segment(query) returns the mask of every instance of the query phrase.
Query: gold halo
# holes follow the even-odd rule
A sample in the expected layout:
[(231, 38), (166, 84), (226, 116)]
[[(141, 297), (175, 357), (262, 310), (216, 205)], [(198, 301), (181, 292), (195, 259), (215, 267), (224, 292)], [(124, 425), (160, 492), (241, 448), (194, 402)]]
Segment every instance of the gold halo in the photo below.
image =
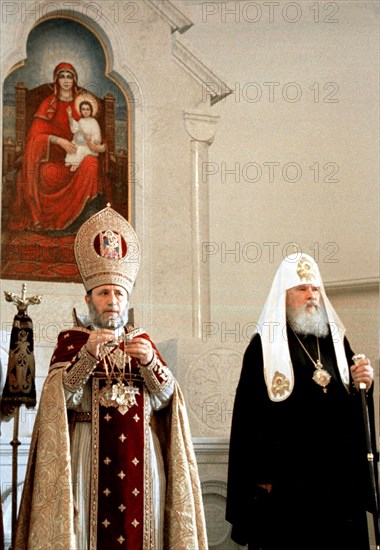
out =
[(97, 113), (98, 109), (98, 102), (94, 95), (91, 93), (87, 91), (81, 91), (80, 93), (76, 95), (74, 103), (77, 113), (80, 114), (80, 109), (79, 107), (81, 102), (86, 101), (88, 101), (92, 106), (92, 116), (95, 117)]

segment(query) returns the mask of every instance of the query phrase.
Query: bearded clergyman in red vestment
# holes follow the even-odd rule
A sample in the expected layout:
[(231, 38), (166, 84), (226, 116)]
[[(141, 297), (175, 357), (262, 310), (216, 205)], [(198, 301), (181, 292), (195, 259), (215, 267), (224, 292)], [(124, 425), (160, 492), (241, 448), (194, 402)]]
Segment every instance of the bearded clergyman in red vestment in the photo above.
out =
[(207, 550), (207, 543), (204, 514), (198, 473), (183, 396), (177, 382), (146, 331), (128, 324), (128, 303), (140, 262), (140, 247), (134, 230), (123, 217), (108, 206), (85, 222), (78, 232), (74, 245), (77, 264), (87, 292), (86, 301), (89, 307), (89, 317), (80, 319), (75, 313), (76, 327), (60, 332), (43, 389), (35, 424), (17, 526), (15, 546), (18, 550), (36, 550), (42, 548), (58, 548), (74, 550)]
[[(78, 76), (75, 69), (70, 63), (62, 62), (54, 68), (54, 92), (42, 102), (34, 116), (33, 122), (28, 132), (22, 167), (17, 175), (17, 199), (15, 205), (15, 214), (12, 218), (11, 229), (17, 231), (27, 229), (40, 231), (51, 230), (61, 230), (70, 226), (82, 212), (88, 203), (103, 191), (99, 158), (92, 155), (87, 156), (75, 172), (70, 171), (70, 167), (65, 165), (65, 157), (67, 153), (75, 153), (76, 147), (72, 142), (72, 136), (67, 109), (70, 108), (73, 116), (77, 121), (80, 117), (75, 106), (75, 100), (80, 91), (78, 87)], [(89, 147), (96, 153), (105, 152), (105, 144), (97, 144), (90, 142)]]

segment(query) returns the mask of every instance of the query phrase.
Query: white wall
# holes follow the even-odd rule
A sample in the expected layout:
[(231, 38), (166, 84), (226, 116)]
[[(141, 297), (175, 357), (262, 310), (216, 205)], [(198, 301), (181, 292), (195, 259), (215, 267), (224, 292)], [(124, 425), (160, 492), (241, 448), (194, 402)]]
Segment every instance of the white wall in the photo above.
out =
[[(210, 240), (216, 243), (214, 254), (208, 256), (212, 272), (212, 301), (216, 315), (227, 306), (246, 312), (246, 303), (262, 302), (286, 244), (297, 241), (303, 250), (318, 259), (325, 281), (378, 277), (378, 243), (379, 91), (378, 87), (379, 57), (379, 4), (373, 1), (303, 2), (187, 2), (187, 10), (195, 24), (186, 34), (204, 58), (237, 91), (213, 107), (221, 117), (215, 139), (210, 151)], [(274, 168), (273, 182), (269, 179), (270, 163), (279, 163)], [(223, 253), (227, 249), (237, 251), (236, 255)], [(257, 247), (243, 247), (252, 241)]]
[[(173, 5), (184, 12), (195, 24), (179, 37), (205, 65), (225, 81), (234, 92), (210, 108), (208, 91), (216, 84), (211, 77), (209, 85), (173, 60), (170, 26), (150, 5), (138, 0), (139, 18), (135, 25), (116, 22), (109, 16), (93, 24), (99, 34), (111, 47), (115, 71), (128, 81), (135, 81), (140, 100), (136, 113), (136, 157), (143, 174), (135, 189), (134, 222), (143, 246), (143, 262), (134, 297), (136, 317), (166, 349), (187, 399), (194, 437), (228, 438), (234, 390), (240, 370), (241, 359), (279, 263), (293, 241), (315, 257), (355, 349), (366, 352), (377, 367), (378, 353), (379, 111), (379, 2), (362, 0), (273, 2), (175, 0)], [(192, 294), (191, 217), (191, 184), (190, 139), (185, 130), (183, 114), (186, 110), (220, 116), (207, 163), (203, 164), (204, 183), (209, 189), (209, 240), (203, 242), (203, 262), (210, 270), (211, 317), (204, 321), (202, 338), (193, 337), (191, 329)], [(34, 321), (44, 333), (35, 350), (42, 383), (54, 344), (53, 324), (70, 322), (72, 306), (82, 304), (82, 285), (27, 282), (30, 293), (44, 294), (43, 303), (30, 309)], [(1, 24), (2, 38), (1, 62), (5, 73), (22, 60), (28, 33), (36, 21), (20, 15)], [(0, 301), (2, 330), (7, 331), (15, 309), (4, 301)], [(20, 292), (21, 281), (1, 281), (1, 290)], [(30, 434), (29, 420), (22, 427), (22, 435)], [(115, 2), (101, 2), (105, 10)], [(10, 426), (4, 426), (5, 438), (10, 432)]]
[[(240, 354), (244, 351), (278, 265), (293, 241), (318, 260), (325, 283), (338, 286), (345, 281), (353, 288), (366, 286), (378, 292), (378, 27), (379, 11), (377, 1), (310, 2), (174, 2), (195, 24), (179, 37), (215, 73), (223, 77), (234, 92), (209, 108), (209, 84), (174, 61), (170, 24), (147, 3), (140, 3), (136, 25), (110, 19), (112, 3), (103, 2), (104, 18), (93, 22), (94, 29), (109, 48), (116, 73), (134, 83), (137, 91), (135, 156), (142, 176), (134, 188), (134, 223), (143, 245), (143, 261), (134, 296), (136, 318), (159, 341), (175, 340), (171, 350), (179, 380), (187, 385), (189, 368), (215, 349), (218, 353), (230, 349)], [(203, 163), (204, 184), (209, 186), (209, 241), (203, 241), (203, 262), (210, 270), (211, 317), (203, 322), (202, 338), (193, 338), (191, 328), (192, 291), (191, 220), (191, 185), (190, 141), (182, 117), (186, 110), (220, 116), (207, 163)], [(27, 281), (30, 292), (45, 294), (43, 305), (34, 308), (33, 315), (42, 326), (70, 321), (72, 306), (82, 302), (82, 285), (37, 283)], [(37, 17), (21, 16), (21, 1), (18, 15), (2, 20), (2, 64), (6, 71), (24, 58), (27, 36)], [(364, 299), (367, 315), (363, 314), (364, 333), (375, 333), (377, 301)], [(36, 350), (44, 375), (53, 343), (43, 338)], [(210, 431), (202, 419), (191, 417), (195, 436)], [(13, 316), (12, 305), (1, 303), (2, 321), (8, 323)], [(19, 292), (20, 281), (2, 281), (2, 289)], [(217, 430), (219, 436), (229, 436), (229, 417)], [(377, 342), (371, 340), (369, 354), (377, 363)], [(342, 318), (349, 331), (357, 328), (350, 318)], [(368, 340), (358, 341), (357, 346), (366, 351)], [(188, 383), (189, 397), (195, 389)], [(220, 393), (226, 388), (220, 379)]]

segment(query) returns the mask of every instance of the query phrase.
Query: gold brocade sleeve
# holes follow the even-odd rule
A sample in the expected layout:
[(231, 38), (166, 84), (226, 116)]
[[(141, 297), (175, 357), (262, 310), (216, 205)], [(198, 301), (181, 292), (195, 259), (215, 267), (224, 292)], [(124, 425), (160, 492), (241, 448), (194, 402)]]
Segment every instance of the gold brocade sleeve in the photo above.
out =
[(72, 392), (75, 392), (79, 390), (84, 386), (95, 369), (98, 362), (98, 360), (88, 352), (84, 345), (77, 355), (64, 371), (63, 380), (64, 388)]
[(162, 392), (165, 388), (169, 386), (173, 379), (173, 375), (167, 366), (165, 366), (157, 356), (158, 355), (154, 352), (153, 360), (147, 366), (139, 365), (140, 372), (143, 377), (146, 386), (150, 393), (155, 393)]

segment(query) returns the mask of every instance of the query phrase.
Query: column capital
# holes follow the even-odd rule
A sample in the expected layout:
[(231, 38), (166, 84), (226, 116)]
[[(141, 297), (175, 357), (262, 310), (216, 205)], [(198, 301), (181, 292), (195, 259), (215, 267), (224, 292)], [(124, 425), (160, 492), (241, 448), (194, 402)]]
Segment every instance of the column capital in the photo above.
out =
[(184, 112), (183, 117), (184, 115), (185, 127), (187, 132), (191, 139), (198, 141), (204, 142), (211, 144), (215, 136), (216, 129), (216, 125), (220, 117), (216, 116), (199, 113)]

